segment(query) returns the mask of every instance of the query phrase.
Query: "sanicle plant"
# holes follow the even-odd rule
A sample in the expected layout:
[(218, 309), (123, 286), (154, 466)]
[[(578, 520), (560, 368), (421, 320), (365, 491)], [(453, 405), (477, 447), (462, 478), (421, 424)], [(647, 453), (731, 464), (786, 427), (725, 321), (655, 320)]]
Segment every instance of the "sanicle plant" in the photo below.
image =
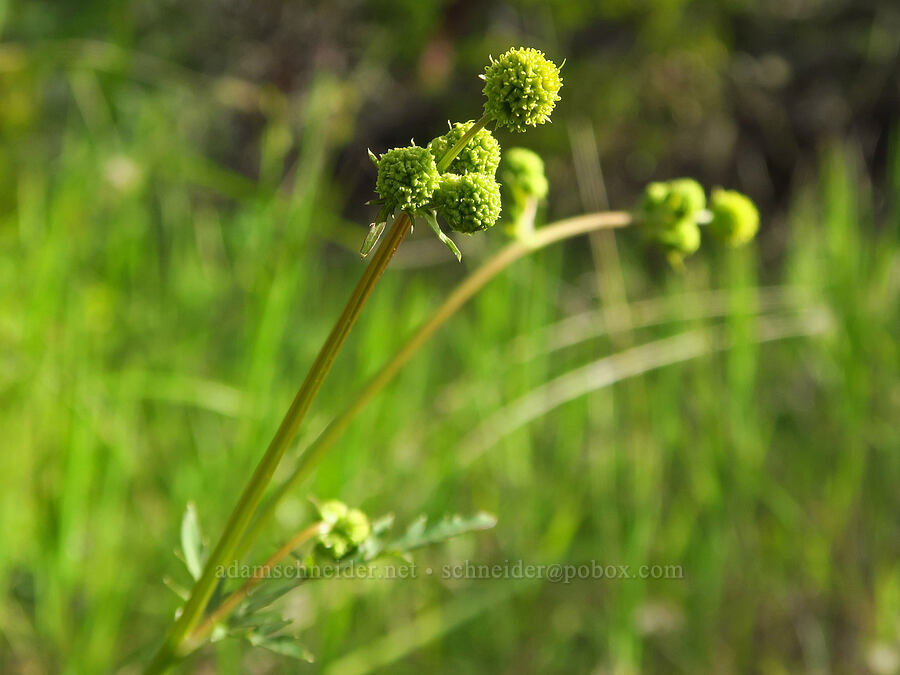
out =
[(379, 170), (375, 189), (380, 199), (373, 201), (382, 207), (361, 249), (361, 256), (367, 256), (385, 228), (387, 219), (397, 211), (406, 214), (410, 220), (420, 217), (426, 221), (441, 241), (461, 260), (461, 255), (455, 244), (441, 230), (436, 216), (440, 214), (453, 231), (470, 234), (487, 229), (496, 223), (501, 211), (500, 186), (495, 177), (501, 158), (500, 145), (486, 126), (490, 124), (518, 133), (547, 122), (558, 100), (562, 81), (559, 68), (535, 48), (510, 49), (488, 65), (483, 75), (485, 102), (483, 115), (479, 120), (453, 124), (447, 133), (433, 140), (424, 148), (414, 145), (390, 150), (377, 158), (370, 150), (370, 158)]
[[(587, 214), (534, 229), (538, 204), (547, 197), (548, 187), (541, 158), (526, 149), (516, 148), (501, 156), (501, 148), (488, 126), (520, 133), (547, 122), (558, 100), (562, 81), (559, 68), (536, 49), (518, 47), (490, 61), (484, 72), (484, 113), (478, 120), (452, 124), (447, 132), (422, 147), (415, 144), (370, 156), (377, 168), (376, 193), (379, 210), (360, 252), (364, 258), (372, 254), (365, 270), (245, 488), (214, 548), (206, 550), (195, 509), (190, 505), (181, 524), (182, 557), (194, 583), (190, 591), (170, 583), (185, 601), (145, 672), (162, 672), (211, 640), (232, 636), (286, 655), (311, 658), (292, 636), (282, 633), (287, 623), (265, 609), (277, 598), (298, 584), (316, 579), (315, 570), (325, 564), (335, 568), (371, 562), (385, 555), (407, 555), (416, 548), (495, 525), (493, 517), (482, 513), (466, 518), (455, 516), (430, 523), (420, 518), (399, 536), (391, 536), (392, 518), (369, 519), (368, 515), (334, 500), (316, 504), (320, 518), (293, 536), (261, 565), (254, 566), (238, 588), (227, 589), (228, 570), (241, 561), (272, 516), (279, 499), (301, 483), (365, 404), (385, 386), (439, 327), (482, 287), (518, 258), (555, 242), (595, 230), (636, 225), (677, 264), (700, 246), (700, 225), (730, 245), (742, 244), (754, 237), (760, 220), (751, 200), (733, 191), (714, 190), (707, 210), (705, 190), (688, 178), (649, 185), (636, 211)], [(439, 218), (453, 231), (470, 235), (491, 228), (501, 216), (501, 194), (506, 206), (506, 222), (513, 241), (469, 275), (302, 454), (286, 480), (261, 504), (271, 479), (375, 285), (415, 221), (423, 220), (459, 260), (461, 252), (441, 228)], [(295, 556), (305, 573), (273, 582), (272, 571), (289, 556)]]

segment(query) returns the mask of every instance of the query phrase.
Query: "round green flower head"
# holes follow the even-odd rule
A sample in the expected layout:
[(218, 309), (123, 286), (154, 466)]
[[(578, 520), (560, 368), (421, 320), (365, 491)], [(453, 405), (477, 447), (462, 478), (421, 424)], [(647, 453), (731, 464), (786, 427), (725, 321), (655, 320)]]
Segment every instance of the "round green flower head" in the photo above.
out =
[(562, 85), (559, 68), (545, 57), (542, 51), (531, 48), (518, 48), (509, 50), (496, 59), (492, 58), (482, 77), (485, 81), (484, 93), (487, 99), (484, 110), (486, 115), (498, 125), (519, 132), (546, 122), (560, 97), (558, 93)]
[(494, 225), (499, 216), (501, 209), (500, 186), (492, 176), (478, 173), (458, 174), (446, 173), (441, 176), (440, 185), (434, 195), (434, 205), (453, 230), (465, 233), (472, 233), (484, 230)]
[(736, 191), (720, 189), (715, 189), (712, 193), (710, 203), (710, 209), (712, 213), (712, 219), (709, 225), (710, 232), (715, 236), (731, 246), (738, 246), (747, 242), (754, 238), (759, 228), (759, 213), (753, 202), (746, 196)]
[[(471, 139), (450, 164), (447, 170), (452, 173), (462, 174), (469, 173), (481, 173), (494, 175), (500, 162), (500, 144), (488, 129), (482, 128)], [(445, 134), (432, 140), (427, 146), (434, 158), (435, 162), (439, 162), (446, 152), (456, 144), (471, 127), (475, 123), (474, 122), (457, 123)]]
[(434, 158), (428, 149), (413, 145), (406, 147), (392, 149), (382, 155), (378, 161), (378, 172), (376, 184), (376, 191), (389, 209), (413, 213), (429, 203), (439, 182), (439, 176)]
[(691, 178), (683, 178), (665, 182), (652, 182), (646, 187), (639, 211), (641, 224), (651, 232), (660, 232), (673, 228), (685, 219), (693, 222), (706, 205), (705, 192), (701, 185)]
[(348, 508), (343, 502), (332, 500), (319, 505), (319, 509), (322, 520), (329, 526), (329, 530), (319, 537), (318, 547), (329, 556), (337, 560), (342, 558), (356, 549), (368, 538), (371, 532), (371, 527), (367, 516), (361, 510)]
[(538, 154), (526, 148), (516, 147), (506, 151), (503, 156), (500, 178), (503, 186), (514, 194), (541, 200), (548, 196), (549, 186), (545, 173), (544, 162)]
[(657, 234), (654, 239), (668, 252), (682, 258), (695, 252), (699, 249), (701, 242), (700, 228), (694, 220), (686, 218), (677, 223), (672, 227)]

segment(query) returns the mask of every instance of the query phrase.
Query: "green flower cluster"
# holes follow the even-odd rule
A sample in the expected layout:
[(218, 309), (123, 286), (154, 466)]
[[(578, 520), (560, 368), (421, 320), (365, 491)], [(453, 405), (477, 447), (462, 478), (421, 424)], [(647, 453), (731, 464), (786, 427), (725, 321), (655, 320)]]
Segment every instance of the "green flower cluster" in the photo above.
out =
[(469, 234), (484, 230), (495, 224), (501, 211), (500, 186), (491, 174), (471, 173), (460, 174), (446, 173), (441, 176), (440, 186), (435, 194), (434, 206), (453, 230)]
[(505, 152), (500, 168), (500, 178), (503, 189), (503, 198), (510, 234), (517, 238), (527, 237), (533, 232), (538, 203), (545, 199), (549, 191), (549, 184), (545, 174), (544, 162), (540, 156), (526, 148), (516, 147)]
[(319, 536), (316, 549), (320, 553), (331, 559), (339, 560), (358, 549), (371, 533), (371, 528), (369, 520), (365, 513), (357, 509), (350, 508), (342, 502), (335, 500), (330, 500), (318, 506), (321, 519), (329, 528)]
[(548, 195), (549, 185), (545, 173), (545, 167), (542, 159), (537, 153), (525, 148), (518, 147), (508, 150), (504, 156), (501, 172), (501, 180), (505, 189), (524, 198), (544, 199)]
[(539, 50), (531, 48), (518, 48), (509, 50), (496, 59), (492, 58), (484, 73), (485, 114), (499, 126), (505, 127), (512, 131), (523, 132), (530, 126), (536, 126), (546, 122), (560, 97), (558, 93), (562, 85), (559, 68)]
[(428, 204), (439, 182), (439, 176), (433, 155), (429, 150), (413, 144), (407, 147), (395, 148), (381, 155), (377, 162), (378, 173), (376, 183), (376, 190), (384, 204), (391, 212), (398, 210), (413, 214)]
[(665, 182), (654, 182), (647, 186), (636, 214), (636, 218), (647, 238), (663, 247), (673, 260), (679, 261), (699, 249), (701, 241), (700, 222), (708, 223), (710, 233), (733, 247), (747, 242), (753, 238), (758, 230), (759, 216), (756, 207), (748, 197), (738, 192), (718, 189), (713, 190), (709, 212), (707, 210), (706, 195), (702, 186), (693, 179), (683, 178)]
[(654, 182), (647, 185), (639, 210), (639, 219), (648, 238), (660, 244), (666, 251), (682, 257), (694, 253), (699, 247), (701, 238), (697, 221), (706, 206), (706, 197), (704, 189), (693, 179), (683, 178), (665, 182)]
[(710, 232), (730, 246), (738, 246), (753, 239), (759, 229), (759, 213), (754, 203), (746, 196), (738, 192), (717, 188), (712, 191), (710, 203), (710, 209), (712, 213), (712, 219), (709, 224)]
[[(489, 130), (480, 128), (452, 161), (447, 170), (455, 174), (478, 173), (494, 175), (500, 162), (501, 154), (500, 144)], [(455, 123), (447, 133), (432, 140), (427, 147), (432, 154), (436, 162), (440, 161), (449, 150), (470, 130), (474, 123), (470, 121), (463, 123)]]
[(413, 145), (388, 151), (375, 160), (378, 170), (376, 189), (386, 212), (403, 211), (414, 217), (422, 212), (428, 213), (439, 212), (453, 230), (468, 233), (484, 230), (493, 225), (499, 216), (500, 208), (499, 186), (494, 177), (500, 161), (500, 145), (489, 130), (480, 127), (450, 164), (448, 172), (438, 173), (437, 162), (462, 139), (475, 122), (454, 124), (447, 133), (434, 139), (424, 148)]
[[(448, 170), (440, 176), (439, 186), (435, 192), (432, 206), (443, 218), (452, 230), (469, 234), (484, 230), (494, 225), (501, 211), (500, 187), (494, 177), (500, 162), (500, 145), (489, 130), (480, 127), (449, 165)], [(475, 123), (470, 121), (455, 125), (445, 134), (431, 141), (428, 146), (438, 161), (470, 131)]]
[[(484, 76), (486, 100), (483, 117), (476, 122), (455, 123), (446, 134), (433, 139), (425, 148), (414, 145), (390, 150), (379, 157), (369, 153), (378, 170), (376, 185), (381, 211), (370, 229), (360, 253), (363, 258), (373, 249), (386, 225), (386, 219), (398, 210), (409, 214), (411, 218), (422, 217), (446, 246), (459, 258), (460, 254), (454, 243), (442, 232), (436, 220), (439, 214), (452, 230), (469, 234), (484, 230), (496, 224), (501, 208), (500, 186), (495, 177), (501, 158), (500, 145), (485, 125), (490, 122), (519, 132), (546, 122), (560, 97), (558, 93), (562, 84), (558, 68), (536, 49), (521, 48), (508, 51), (488, 65)], [(540, 157), (519, 149), (509, 163), (511, 179), (517, 191), (540, 199), (548, 192)]]

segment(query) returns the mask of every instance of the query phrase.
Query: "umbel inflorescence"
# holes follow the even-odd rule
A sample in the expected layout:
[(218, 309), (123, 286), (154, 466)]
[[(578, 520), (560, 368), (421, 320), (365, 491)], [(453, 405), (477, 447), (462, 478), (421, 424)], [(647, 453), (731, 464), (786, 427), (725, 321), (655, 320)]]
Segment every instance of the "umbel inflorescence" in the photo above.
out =
[(556, 103), (560, 98), (558, 93), (562, 85), (560, 69), (547, 59), (540, 50), (529, 48), (508, 50), (497, 59), (492, 59), (482, 77), (485, 81), (484, 93), (486, 97), (485, 112), (496, 124), (518, 132), (526, 132), (529, 126), (535, 126), (547, 122)]
[(407, 147), (395, 148), (383, 154), (378, 161), (378, 172), (376, 184), (376, 190), (384, 201), (395, 209), (410, 213), (414, 213), (429, 203), (440, 181), (435, 161), (431, 150), (413, 145)]
[(549, 183), (546, 177), (544, 163), (540, 156), (527, 148), (515, 147), (505, 153), (499, 170), (503, 191), (503, 197), (506, 208), (505, 220), (508, 224), (508, 230), (512, 236), (521, 239), (526, 238), (533, 233), (535, 220), (539, 203), (544, 201), (549, 191)]
[(750, 199), (739, 192), (717, 188), (712, 193), (708, 210), (705, 190), (697, 181), (689, 178), (681, 178), (665, 182), (650, 183), (645, 189), (643, 197), (635, 214), (635, 220), (642, 228), (647, 239), (661, 246), (673, 263), (679, 263), (687, 256), (695, 252), (701, 245), (701, 225), (707, 225), (711, 234), (730, 246), (738, 246), (751, 240), (759, 228), (759, 215), (756, 207)]
[(492, 122), (495, 127), (520, 132), (548, 121), (557, 101), (562, 84), (560, 69), (535, 48), (511, 49), (490, 63), (481, 77), (485, 80), (484, 93), (486, 97), (483, 116), (479, 120), (453, 124), (446, 133), (432, 140), (423, 148), (414, 144), (390, 150), (380, 156), (370, 155), (378, 170), (376, 189), (381, 210), (361, 250), (363, 258), (372, 249), (391, 215), (399, 211), (426, 221), (441, 241), (460, 259), (456, 245), (442, 232), (437, 219), (439, 215), (451, 230), (468, 234), (486, 230), (497, 222), (501, 209), (500, 185), (495, 178), (502, 154), (500, 145), (486, 125)]
[[(499, 166), (501, 155), (501, 148), (499, 143), (488, 129), (479, 129), (449, 164), (448, 171), (458, 174), (477, 173), (493, 175)], [(470, 122), (453, 124), (448, 132), (432, 140), (427, 146), (434, 158), (435, 162), (440, 161), (463, 137), (472, 127), (476, 123)]]

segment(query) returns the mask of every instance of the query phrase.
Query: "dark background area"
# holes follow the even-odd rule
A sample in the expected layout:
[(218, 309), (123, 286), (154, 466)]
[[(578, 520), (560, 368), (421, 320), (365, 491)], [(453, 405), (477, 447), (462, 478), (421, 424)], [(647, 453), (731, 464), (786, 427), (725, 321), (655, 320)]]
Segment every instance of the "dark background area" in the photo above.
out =
[[(60, 40), (68, 38), (105, 40), (207, 76), (230, 76), (301, 99), (318, 72), (357, 79), (352, 127), (333, 170), (347, 196), (348, 214), (357, 219), (370, 192), (371, 174), (361, 158), (367, 145), (380, 150), (418, 138), (422, 143), (440, 131), (446, 119), (476, 118), (483, 54), (523, 42), (543, 48), (551, 57), (567, 59), (565, 97), (550, 129), (528, 142), (548, 157), (557, 189), (552, 209), (562, 214), (576, 208), (578, 196), (565, 188), (577, 185), (570, 162), (571, 144), (596, 142), (611, 203), (627, 207), (648, 179), (691, 174), (708, 184), (727, 183), (751, 193), (766, 210), (784, 206), (795, 177), (812, 172), (819, 149), (834, 139), (852, 139), (876, 177), (883, 176), (891, 127), (900, 106), (900, 7), (891, 1), (807, 0), (702, 3), (673, 0), (650, 2), (423, 2), (416, 0), (278, 2), (220, 1), (111, 3), (95, 0), (77, 3), (37, 2), (13, 3), (7, 19), (6, 40)], [(205, 150), (249, 177), (257, 176), (258, 145), (266, 114), (251, 101), (235, 101), (248, 109), (208, 121)]]

